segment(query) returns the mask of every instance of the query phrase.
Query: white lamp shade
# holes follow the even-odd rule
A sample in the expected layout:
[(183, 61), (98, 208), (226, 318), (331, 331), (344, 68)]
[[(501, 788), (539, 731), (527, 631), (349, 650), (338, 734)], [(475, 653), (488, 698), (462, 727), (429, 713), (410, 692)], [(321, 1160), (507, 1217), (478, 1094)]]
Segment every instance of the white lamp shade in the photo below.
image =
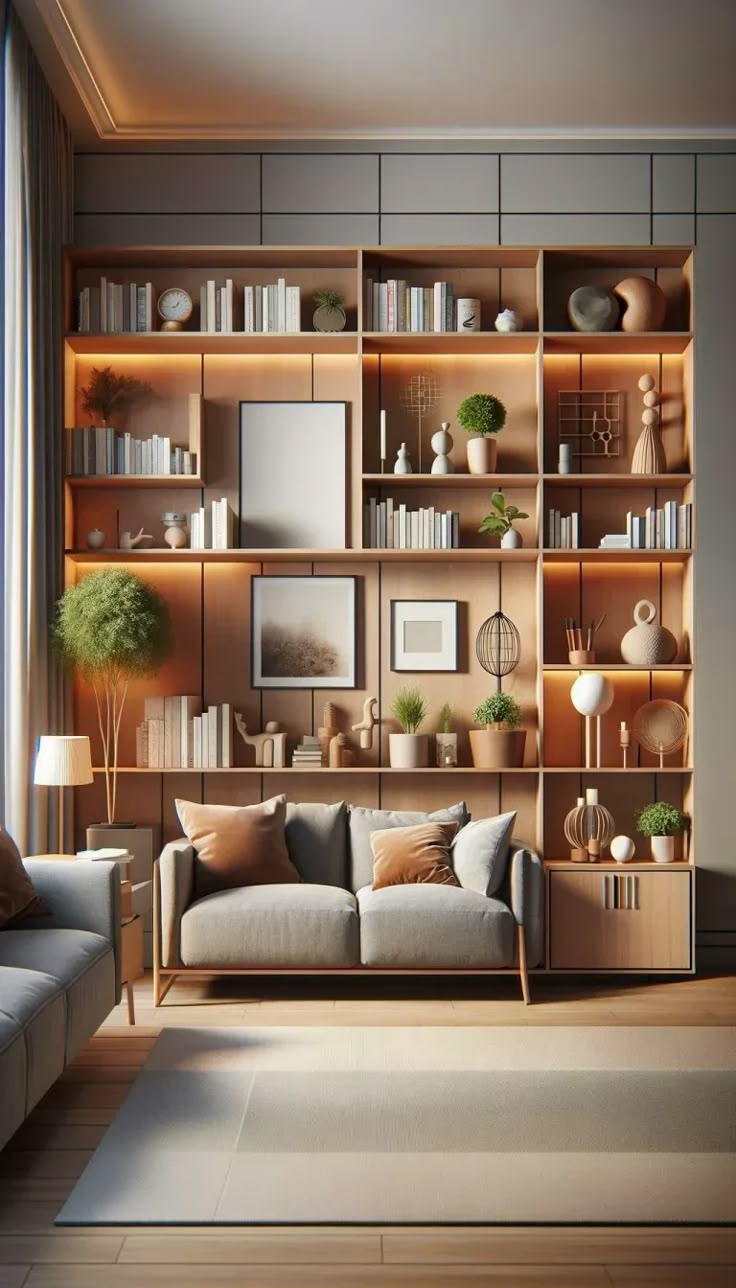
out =
[(39, 741), (39, 748), (34, 770), (34, 783), (38, 785), (61, 786), (76, 786), (93, 783), (93, 779), (89, 738), (85, 736), (42, 736)]
[(584, 672), (576, 679), (571, 689), (571, 701), (576, 710), (585, 717), (596, 717), (601, 716), (609, 710), (614, 700), (614, 690), (610, 681), (602, 674), (595, 672)]

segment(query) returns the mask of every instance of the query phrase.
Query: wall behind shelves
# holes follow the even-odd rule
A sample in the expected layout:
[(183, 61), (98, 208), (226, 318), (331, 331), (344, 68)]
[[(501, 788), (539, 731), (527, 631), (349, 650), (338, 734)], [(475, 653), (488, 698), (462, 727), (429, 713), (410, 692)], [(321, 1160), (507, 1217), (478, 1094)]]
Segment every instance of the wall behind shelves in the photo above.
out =
[(736, 598), (732, 591), (736, 561), (736, 522), (732, 519), (736, 456), (730, 371), (736, 339), (736, 146), (666, 142), (504, 144), (500, 151), (481, 141), (463, 143), (297, 144), (124, 145), (81, 150), (76, 157), (75, 239), (81, 245), (216, 244), (684, 244), (696, 242), (696, 464), (699, 504), (696, 592), (697, 667), (696, 678), (696, 801), (699, 863), (698, 930), (701, 963), (717, 964), (736, 954), (736, 856), (727, 802), (735, 780), (736, 693), (729, 665), (736, 632)]

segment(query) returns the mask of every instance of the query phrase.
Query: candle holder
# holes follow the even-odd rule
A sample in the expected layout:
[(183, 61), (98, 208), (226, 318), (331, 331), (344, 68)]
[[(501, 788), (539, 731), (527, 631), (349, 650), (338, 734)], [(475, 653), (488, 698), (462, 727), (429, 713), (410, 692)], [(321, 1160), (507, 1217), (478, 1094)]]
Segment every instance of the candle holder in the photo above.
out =
[(578, 797), (576, 806), (567, 815), (564, 824), (564, 834), (571, 847), (570, 858), (573, 863), (596, 863), (600, 861), (602, 850), (605, 845), (609, 844), (615, 833), (615, 824), (612, 814), (598, 802), (598, 789), (588, 788), (585, 797)]
[(620, 727), (620, 732), (619, 736), (620, 746), (622, 750), (622, 761), (624, 769), (628, 767), (628, 750), (631, 744), (631, 734), (628, 728), (626, 721), (622, 721)]

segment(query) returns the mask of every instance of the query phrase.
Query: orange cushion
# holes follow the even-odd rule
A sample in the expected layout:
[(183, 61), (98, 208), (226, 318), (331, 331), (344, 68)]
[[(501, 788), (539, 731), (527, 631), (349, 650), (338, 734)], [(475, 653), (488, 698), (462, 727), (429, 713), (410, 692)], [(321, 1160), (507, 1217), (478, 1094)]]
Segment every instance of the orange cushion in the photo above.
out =
[(430, 822), (411, 826), (394, 828), (371, 833), (370, 840), (373, 856), (373, 889), (408, 883), (430, 883), (459, 885), (450, 865), (450, 848), (458, 826), (456, 822)]
[(286, 796), (280, 795), (260, 804), (245, 806), (208, 805), (177, 799), (175, 803), (182, 828), (198, 855), (197, 893), (251, 885), (301, 882), (301, 878), (289, 856), (285, 838)]
[(42, 898), (36, 891), (23, 865), (20, 853), (12, 838), (4, 828), (0, 827), (0, 926), (28, 916), (37, 916), (50, 915), (50, 909)]

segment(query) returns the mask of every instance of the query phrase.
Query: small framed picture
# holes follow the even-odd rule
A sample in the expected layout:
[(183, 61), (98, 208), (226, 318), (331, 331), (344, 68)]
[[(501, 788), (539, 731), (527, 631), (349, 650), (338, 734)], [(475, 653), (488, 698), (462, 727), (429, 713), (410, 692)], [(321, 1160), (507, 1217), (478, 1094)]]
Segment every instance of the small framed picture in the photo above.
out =
[(458, 602), (451, 600), (392, 600), (390, 606), (391, 640), (390, 639), (391, 669), (395, 671), (456, 671), (458, 666)]
[(352, 576), (278, 576), (254, 575), (251, 579), (251, 687), (266, 689), (355, 688), (357, 683), (356, 578)]

